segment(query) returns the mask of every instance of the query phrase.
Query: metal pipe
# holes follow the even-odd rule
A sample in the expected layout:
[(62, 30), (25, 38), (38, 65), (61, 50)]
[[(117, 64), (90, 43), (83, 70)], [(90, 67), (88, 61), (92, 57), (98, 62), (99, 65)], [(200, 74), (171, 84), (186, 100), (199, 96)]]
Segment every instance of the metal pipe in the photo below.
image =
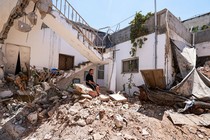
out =
[(156, 4), (156, 0), (154, 0), (155, 12), (155, 69), (157, 69), (157, 42), (158, 44), (157, 37), (157, 17)]

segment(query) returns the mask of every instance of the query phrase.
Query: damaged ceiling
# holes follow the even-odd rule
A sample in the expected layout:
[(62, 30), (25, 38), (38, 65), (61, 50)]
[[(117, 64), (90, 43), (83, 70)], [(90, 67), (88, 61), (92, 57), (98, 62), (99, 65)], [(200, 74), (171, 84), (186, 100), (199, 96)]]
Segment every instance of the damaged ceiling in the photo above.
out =
[[(15, 19), (22, 17), (24, 14), (24, 10), (28, 5), (30, 1), (31, 0), (18, 0), (16, 6), (12, 9), (13, 10), (9, 12), (11, 12), (8, 19), (5, 19), (6, 23), (5, 22), (0, 33), (0, 43), (4, 43), (4, 41), (7, 37), (8, 33), (10, 29), (13, 25)], [(13, 2), (14, 4), (14, 1)]]

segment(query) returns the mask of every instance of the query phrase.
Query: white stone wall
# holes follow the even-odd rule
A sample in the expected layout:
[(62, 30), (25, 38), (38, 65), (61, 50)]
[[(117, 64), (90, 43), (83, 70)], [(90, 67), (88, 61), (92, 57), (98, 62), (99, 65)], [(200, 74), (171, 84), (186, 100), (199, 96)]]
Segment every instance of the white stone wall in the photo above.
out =
[[(123, 74), (122, 71), (122, 60), (131, 58), (129, 52), (132, 46), (131, 42), (129, 41), (127, 41), (120, 44), (116, 45), (116, 50), (120, 50), (116, 52), (116, 64), (115, 62), (116, 82), (117, 87), (116, 91), (119, 91), (123, 89), (123, 84), (126, 84), (126, 92), (128, 93), (127, 83), (130, 76), (130, 73)], [(152, 69), (156, 68), (155, 67), (155, 62), (154, 39), (155, 37), (153, 32), (152, 34), (145, 36), (147, 39), (143, 45), (142, 48), (138, 48), (135, 56), (139, 58), (139, 70)], [(165, 57), (166, 36), (165, 34), (160, 34), (162, 35), (158, 35), (158, 39), (157, 54), (158, 54), (157, 59), (157, 68), (159, 69), (163, 69), (165, 73), (165, 75), (169, 74), (169, 73), (165, 71), (168, 70), (168, 71), (172, 69), (166, 68), (166, 63), (170, 64), (168, 63), (170, 62), (166, 62)], [(144, 84), (144, 82), (142, 76), (140, 72), (136, 73), (133, 73), (133, 84), (134, 82), (137, 86), (143, 84)], [(131, 93), (135, 92), (133, 91), (138, 91), (138, 88), (134, 87), (131, 89)], [(169, 76), (167, 77), (171, 79), (171, 76)], [(172, 67), (171, 65), (167, 67)], [(114, 80), (114, 79), (115, 78), (111, 79)], [(173, 80), (168, 80), (171, 81)]]
[(77, 64), (88, 60), (84, 57), (76, 50), (67, 43), (59, 36), (49, 28), (41, 29), (42, 20), (39, 20), (36, 26), (35, 25), (29, 33), (24, 33), (17, 30), (13, 27), (10, 30), (8, 34), (8, 38), (5, 40), (5, 44), (9, 43), (12, 44), (29, 47), (31, 48), (31, 62), (30, 60), (31, 65), (36, 65), (34, 66), (40, 67), (57, 68), (58, 66), (58, 59), (59, 53), (68, 55), (75, 56), (75, 61), (74, 65), (78, 65)]

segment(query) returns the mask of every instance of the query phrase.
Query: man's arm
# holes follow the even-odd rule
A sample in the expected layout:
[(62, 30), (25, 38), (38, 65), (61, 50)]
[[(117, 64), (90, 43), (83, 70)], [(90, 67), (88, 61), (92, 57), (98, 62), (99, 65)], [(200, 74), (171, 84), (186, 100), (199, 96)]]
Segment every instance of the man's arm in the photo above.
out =
[(97, 85), (96, 84), (96, 83), (90, 80), (86, 81), (91, 84)]

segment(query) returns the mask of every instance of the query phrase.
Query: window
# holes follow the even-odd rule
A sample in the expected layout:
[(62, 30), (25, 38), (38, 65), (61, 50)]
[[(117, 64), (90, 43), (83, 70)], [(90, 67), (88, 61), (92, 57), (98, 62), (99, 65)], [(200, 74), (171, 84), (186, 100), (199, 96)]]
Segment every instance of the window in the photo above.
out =
[(86, 81), (86, 77), (89, 72), (90, 71), (84, 71), (84, 81)]
[(74, 56), (70, 56), (62, 54), (59, 54), (59, 69), (62, 70), (68, 70), (73, 69), (74, 65)]
[(135, 59), (131, 59), (123, 60), (122, 63), (122, 73), (127, 73), (138, 72), (139, 67), (138, 69), (139, 65), (139, 59), (137, 58), (133, 58)]
[(98, 71), (98, 79), (104, 79), (104, 65), (100, 65), (102, 66), (99, 66)]

